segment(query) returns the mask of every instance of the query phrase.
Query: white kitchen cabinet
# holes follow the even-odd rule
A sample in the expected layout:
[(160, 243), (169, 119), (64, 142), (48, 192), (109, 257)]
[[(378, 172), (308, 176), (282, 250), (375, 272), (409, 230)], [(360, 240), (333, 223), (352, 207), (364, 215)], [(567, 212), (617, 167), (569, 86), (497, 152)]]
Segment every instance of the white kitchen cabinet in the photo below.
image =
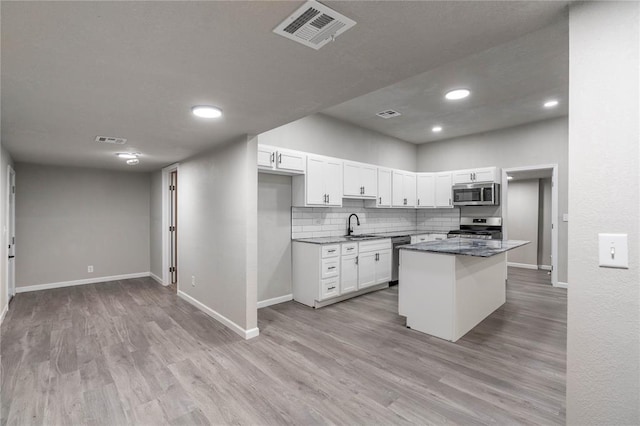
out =
[(436, 205), (435, 189), (436, 185), (436, 176), (432, 173), (418, 173), (416, 176), (417, 187), (416, 194), (416, 208), (434, 208)]
[(452, 208), (452, 173), (450, 172), (441, 172), (439, 173), (435, 173), (435, 207), (440, 208)]
[(359, 243), (359, 257), (358, 288), (361, 289), (382, 283), (391, 281), (392, 255), (391, 239), (384, 239), (364, 242)]
[(377, 175), (377, 192), (378, 197), (376, 203), (376, 207), (391, 207), (392, 203), (392, 169), (378, 168)]
[(267, 145), (260, 144), (258, 147), (257, 161), (259, 171), (282, 174), (304, 174), (306, 167), (306, 153), (279, 148)]
[(310, 206), (324, 206), (329, 207), (342, 205), (342, 171), (342, 161), (337, 159), (321, 156), (307, 155), (306, 174), (301, 176), (294, 176), (292, 179), (292, 198), (293, 206), (303, 207)]
[(344, 187), (343, 196), (346, 198), (375, 198), (377, 195), (377, 167), (369, 164), (360, 163), (345, 161), (344, 164), (343, 175)]
[(356, 291), (358, 288), (358, 270), (359, 266), (358, 251), (358, 243), (343, 243), (341, 251), (342, 252), (340, 270), (340, 294), (344, 294)]
[(415, 208), (416, 202), (416, 173), (397, 170), (394, 170), (392, 174), (392, 207), (400, 207)]
[(482, 168), (453, 171), (453, 184), (462, 184), (486, 182), (493, 182), (500, 183), (500, 177), (498, 167), (489, 167), (485, 168)]
[(411, 244), (414, 244), (424, 242), (442, 240), (448, 239), (446, 234), (438, 234), (430, 233), (428, 234), (423, 234), (415, 235), (411, 236)]

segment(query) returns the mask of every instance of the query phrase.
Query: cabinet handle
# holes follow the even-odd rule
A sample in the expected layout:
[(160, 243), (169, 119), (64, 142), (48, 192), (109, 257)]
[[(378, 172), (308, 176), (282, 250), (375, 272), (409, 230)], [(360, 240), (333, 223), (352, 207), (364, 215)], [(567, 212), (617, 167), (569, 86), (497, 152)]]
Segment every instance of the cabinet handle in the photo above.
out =
[(355, 264), (358, 265), (359, 263), (359, 256), (356, 256), (355, 260)]
[(324, 194), (323, 198), (325, 203), (326, 203), (328, 202), (327, 195), (328, 194)]
[(417, 204), (419, 207), (420, 203), (420, 199), (417, 199)]
[(278, 157), (278, 163), (281, 164), (282, 160), (281, 161), (282, 154), (279, 154)]
[(379, 253), (376, 253), (375, 258), (376, 261), (380, 260), (379, 259)]
[(451, 205), (451, 198), (449, 198), (449, 205)]
[(271, 153), (271, 163), (274, 163), (275, 161), (275, 152)]
[(332, 267), (328, 267), (329, 270), (335, 269), (337, 267), (333, 266)]
[(349, 247), (345, 250), (349, 251), (353, 250), (353, 247)]
[(330, 201), (330, 194), (327, 194), (327, 203), (331, 202)]
[(382, 204), (382, 199), (383, 198), (379, 197), (379, 204)]
[(365, 190), (365, 186), (363, 186), (362, 189), (362, 194), (364, 195), (366, 191)]
[(333, 287), (329, 287), (328, 290), (332, 290), (336, 288), (335, 286), (331, 286)]
[(331, 249), (327, 251), (330, 253), (332, 253), (336, 251), (336, 249)]

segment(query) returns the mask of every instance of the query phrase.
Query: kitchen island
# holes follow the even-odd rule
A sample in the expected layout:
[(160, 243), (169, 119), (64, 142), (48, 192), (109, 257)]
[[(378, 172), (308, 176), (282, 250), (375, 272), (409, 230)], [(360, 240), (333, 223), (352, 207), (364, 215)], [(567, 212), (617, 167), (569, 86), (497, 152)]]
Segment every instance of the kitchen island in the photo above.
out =
[(419, 243), (400, 247), (399, 297), (399, 314), (407, 318), (406, 323), (407, 327), (444, 339), (455, 342), (498, 308), (506, 302), (506, 252), (529, 243), (528, 241), (506, 240), (480, 240), (464, 238), (451, 238), (446, 240)]

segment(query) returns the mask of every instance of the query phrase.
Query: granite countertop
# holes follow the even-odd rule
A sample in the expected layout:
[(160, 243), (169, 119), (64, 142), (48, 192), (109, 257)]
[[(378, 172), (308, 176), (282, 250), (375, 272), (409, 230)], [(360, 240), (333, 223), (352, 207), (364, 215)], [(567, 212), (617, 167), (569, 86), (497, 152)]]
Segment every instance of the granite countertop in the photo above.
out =
[(404, 245), (399, 247), (400, 249), (426, 252), (442, 254), (463, 255), (482, 257), (490, 257), (525, 245), (530, 243), (529, 241), (513, 240), (487, 240), (463, 238), (450, 238), (445, 240), (417, 243), (418, 244)]
[[(372, 236), (359, 240), (350, 240), (344, 236), (324, 237), (318, 237), (294, 239), (292, 240), (294, 241), (315, 244), (334, 244), (348, 242), (353, 242), (370, 241), (378, 239), (383, 239), (404, 236), (431, 234), (442, 234), (447, 235), (446, 231), (428, 231), (398, 231), (378, 233), (366, 234)], [(353, 235), (357, 237), (357, 234)]]

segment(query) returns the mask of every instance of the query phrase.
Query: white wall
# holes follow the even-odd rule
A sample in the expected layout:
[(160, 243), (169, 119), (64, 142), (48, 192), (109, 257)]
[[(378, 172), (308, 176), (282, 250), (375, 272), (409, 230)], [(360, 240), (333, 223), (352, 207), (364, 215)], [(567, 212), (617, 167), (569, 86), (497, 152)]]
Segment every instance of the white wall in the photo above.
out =
[[(149, 272), (149, 195), (150, 183), (149, 174), (16, 163), (16, 288), (35, 285)], [(94, 273), (87, 273), (87, 265), (94, 265)]]
[(509, 206), (506, 219), (509, 239), (530, 241), (530, 243), (524, 246), (513, 250), (508, 253), (508, 262), (537, 267), (538, 263), (538, 235), (539, 213), (539, 179), (529, 179), (525, 180), (515, 180), (508, 183), (508, 192)]
[(263, 301), (292, 294), (291, 259), (291, 240), (290, 233), (292, 228), (291, 223), (291, 177), (259, 173), (258, 180), (258, 300)]
[[(640, 52), (640, 2), (585, 2), (572, 5), (570, 12), (570, 93), (569, 157), (570, 179), (569, 207), (571, 214), (569, 230), (569, 265), (567, 375), (567, 423), (571, 425), (640, 425), (640, 258), (639, 254), (640, 180), (639, 84)], [(599, 268), (597, 234), (602, 232), (625, 233), (629, 235), (629, 269)]]
[(416, 171), (416, 145), (366, 129), (320, 114), (315, 114), (258, 135), (259, 143), (298, 150), (306, 152), (373, 164), (383, 166), (411, 171)]
[[(558, 193), (559, 203), (557, 224), (559, 224), (558, 272), (559, 281), (567, 283), (567, 223), (561, 220), (562, 214), (568, 212), (568, 121), (565, 117), (523, 125), (516, 127), (420, 145), (418, 149), (418, 171), (439, 171), (488, 166), (495, 166), (505, 168), (546, 164), (558, 164)], [(464, 217), (468, 209), (464, 208), (461, 213)]]
[(150, 232), (150, 272), (161, 280), (163, 279), (162, 260), (162, 183), (162, 172), (158, 171), (151, 174), (150, 179)]
[[(229, 320), (226, 324), (237, 332), (257, 331), (257, 200), (258, 196), (257, 159), (257, 146), (255, 138), (243, 138), (182, 162), (179, 169), (178, 226), (180, 233), (178, 240), (178, 290), (203, 305), (224, 322), (221, 316)], [(196, 287), (190, 285), (195, 276)]]
[(0, 145), (0, 229), (2, 229), (0, 247), (0, 315), (7, 308), (8, 300), (7, 296), (8, 292), (7, 269), (6, 261), (8, 254), (8, 230), (6, 229), (7, 209), (7, 171), (9, 165), (13, 166), (13, 162), (9, 153)]

